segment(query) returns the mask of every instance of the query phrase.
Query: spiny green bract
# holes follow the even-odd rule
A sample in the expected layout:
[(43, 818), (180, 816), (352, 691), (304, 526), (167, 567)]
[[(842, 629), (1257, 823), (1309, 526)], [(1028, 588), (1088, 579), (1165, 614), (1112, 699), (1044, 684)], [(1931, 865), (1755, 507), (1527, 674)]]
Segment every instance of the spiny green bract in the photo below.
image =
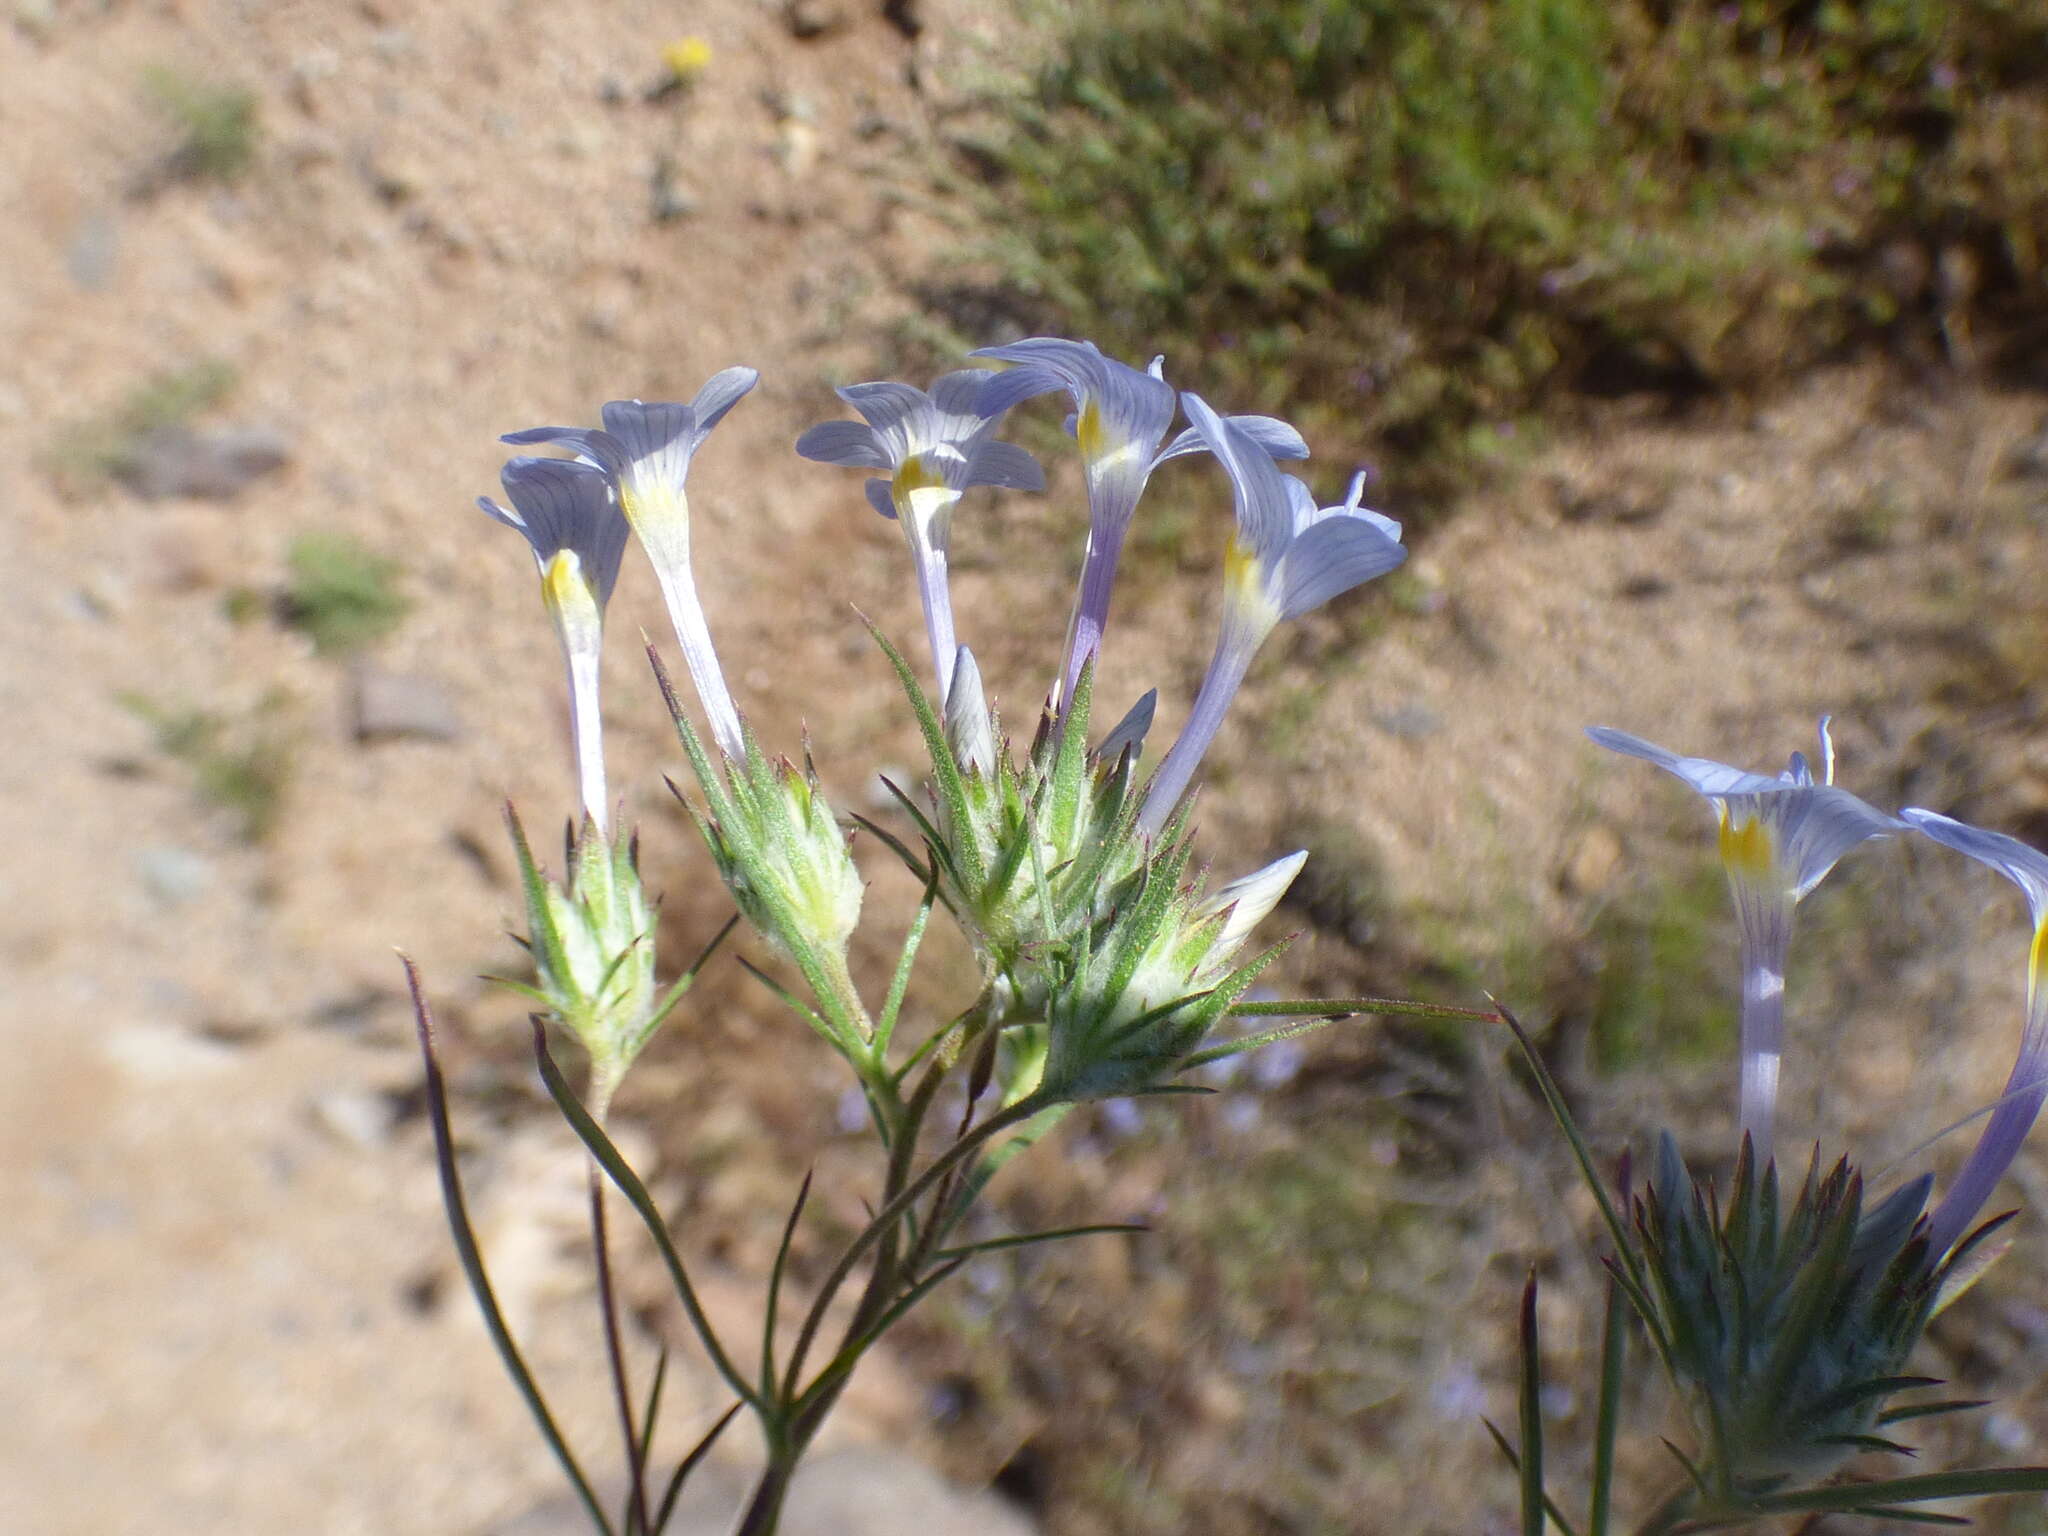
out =
[(1634, 1235), (1649, 1293), (1652, 1326), (1693, 1413), (1706, 1455), (1700, 1471), (1720, 1494), (1752, 1498), (1794, 1481), (1816, 1481), (1858, 1451), (1907, 1449), (1879, 1433), (1886, 1425), (1952, 1405), (1887, 1406), (1895, 1394), (1937, 1383), (1903, 1373), (1907, 1357), (1923, 1331), (1964, 1248), (1941, 1264), (1929, 1253), (1923, 1209), (1932, 1180), (1917, 1179), (1865, 1211), (1862, 1175), (1844, 1159), (1822, 1175), (1817, 1153), (1793, 1202), (1782, 1214), (1775, 1164), (1758, 1174), (1745, 1141), (1725, 1209), (1713, 1188), (1693, 1181), (1668, 1133), (1660, 1141), (1650, 1189), (1632, 1203)]

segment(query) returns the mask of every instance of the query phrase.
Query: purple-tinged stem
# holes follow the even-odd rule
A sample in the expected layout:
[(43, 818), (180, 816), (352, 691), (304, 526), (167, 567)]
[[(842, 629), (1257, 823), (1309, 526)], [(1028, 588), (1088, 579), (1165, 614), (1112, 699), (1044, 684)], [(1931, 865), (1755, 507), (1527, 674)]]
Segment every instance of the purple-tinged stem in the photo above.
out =
[(2048, 1000), (2030, 978), (2027, 1018), (2021, 1050), (2004, 1091), (1968, 1160), (1930, 1218), (1930, 1254), (1940, 1256), (1964, 1236), (2018, 1153), (2048, 1097)]
[(1227, 620), (1215, 652), (1180, 735), (1149, 784), (1138, 824), (1147, 835), (1156, 834), (1170, 819), (1213, 740), (1257, 650), (1259, 640), (1237, 635)]

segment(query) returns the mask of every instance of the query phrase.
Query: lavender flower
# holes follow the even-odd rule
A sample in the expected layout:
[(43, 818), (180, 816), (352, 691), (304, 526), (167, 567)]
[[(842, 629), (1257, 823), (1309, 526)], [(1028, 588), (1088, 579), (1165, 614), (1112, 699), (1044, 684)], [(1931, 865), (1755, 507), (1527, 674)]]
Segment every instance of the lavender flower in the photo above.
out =
[[(1192, 431), (1184, 432), (1161, 452), (1158, 447), (1174, 415), (1174, 393), (1162, 377), (1163, 358), (1156, 358), (1143, 373), (1105, 355), (1091, 343), (1039, 337), (972, 353), (1017, 365), (995, 376), (984, 388), (976, 408), (985, 415), (998, 415), (1027, 398), (1064, 389), (1076, 405), (1071, 425), (1082, 455), (1090, 506), (1090, 528), (1077, 601), (1062, 662), (1058, 697), (1070, 700), (1082, 666), (1099, 651), (1120, 554), (1135, 507), (1153, 470), (1168, 460), (1201, 450), (1207, 442)], [(1275, 458), (1306, 458), (1307, 447), (1293, 427), (1267, 417), (1236, 417), (1231, 420)]]
[(1964, 1235), (2024, 1142), (2048, 1096), (2048, 995), (2042, 987), (2041, 967), (2048, 944), (2048, 857), (2020, 841), (1916, 807), (1903, 811), (1904, 820), (1929, 837), (2006, 875), (2025, 893), (2035, 929), (2028, 957), (2026, 1013), (2019, 1053), (2006, 1086), (1965, 1166), (1930, 1218), (1930, 1255), (1939, 1256)]
[(1757, 1166), (1766, 1167), (1772, 1158), (1774, 1113), (1782, 1056), (1785, 971), (1794, 909), (1848, 851), (1864, 841), (1896, 830), (1903, 824), (1833, 785), (1834, 755), (1827, 717), (1818, 726), (1823, 774), (1817, 783), (1803, 754), (1794, 753), (1786, 772), (1775, 777), (1746, 772), (1709, 759), (1684, 757), (1635, 736), (1606, 727), (1588, 727), (1587, 735), (1599, 745), (1667, 769), (1713, 803), (1719, 823), (1719, 842), (1736, 909), (1742, 968), (1739, 1105), (1741, 1130), (1752, 1142)]
[(607, 798), (599, 705), (603, 613), (614, 586), (628, 533), (627, 522), (614, 503), (608, 478), (596, 468), (577, 462), (519, 456), (505, 464), (501, 477), (512, 511), (483, 496), (477, 500), (482, 511), (526, 536), (540, 570), (543, 598), (560, 640), (569, 674), (571, 718), (581, 800), (586, 814), (602, 834), (607, 822)]
[(983, 412), (978, 401), (993, 372), (971, 369), (948, 373), (936, 381), (930, 394), (901, 383), (877, 382), (846, 386), (836, 391), (867, 423), (825, 422), (806, 431), (795, 446), (801, 456), (824, 463), (885, 471), (890, 478), (867, 481), (867, 498), (880, 514), (899, 521), (911, 549), (943, 704), (950, 694), (956, 646), (948, 583), (948, 554), (952, 514), (965, 490), (982, 484), (1037, 492), (1044, 487), (1043, 473), (1025, 450), (990, 438), (1003, 410)]
[(572, 449), (579, 459), (604, 471), (615, 487), (618, 504), (653, 565), (692, 678), (719, 745), (728, 758), (737, 759), (745, 752), (739, 718), (713, 648), (691, 570), (689, 517), (685, 481), (692, 456), (725, 413), (753, 387), (759, 375), (752, 368), (734, 367), (713, 375), (690, 404), (613, 401), (602, 407), (603, 429), (544, 427), (506, 434), (502, 440), (513, 445), (558, 444)]
[(1190, 783), (1259, 647), (1276, 626), (1398, 566), (1406, 556), (1399, 523), (1359, 506), (1364, 476), (1355, 476), (1344, 504), (1319, 509), (1304, 483), (1279, 472), (1268, 449), (1234, 420), (1222, 419), (1196, 395), (1181, 396), (1196, 433), (1222, 464), (1232, 485), (1238, 524), (1226, 557), (1225, 607), (1216, 650), (1181, 734), (1147, 790), (1140, 826), (1154, 832), (1164, 825)]

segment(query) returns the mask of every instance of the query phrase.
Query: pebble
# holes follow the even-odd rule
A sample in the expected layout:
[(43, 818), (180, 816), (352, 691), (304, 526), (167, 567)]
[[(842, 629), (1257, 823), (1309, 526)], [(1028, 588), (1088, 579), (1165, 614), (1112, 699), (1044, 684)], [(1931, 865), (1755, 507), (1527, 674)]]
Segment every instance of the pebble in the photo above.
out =
[(148, 845), (137, 850), (133, 860), (143, 885), (151, 898), (168, 909), (181, 906), (203, 892), (212, 879), (212, 866), (204, 857), (190, 850), (170, 845)]
[(389, 1095), (358, 1088), (335, 1088), (315, 1096), (311, 1104), (312, 1119), (325, 1131), (344, 1144), (363, 1150), (375, 1148), (386, 1141), (396, 1118), (396, 1105)]
[(437, 680), (420, 674), (392, 672), (370, 663), (359, 663), (353, 671), (353, 734), (360, 744), (403, 739), (450, 741), (460, 736), (460, 724), (447, 688)]
[(278, 470), (290, 461), (290, 447), (280, 432), (264, 427), (239, 427), (204, 433), (182, 426), (168, 426), (143, 434), (132, 446), (117, 477), (143, 498), (151, 500), (180, 497), (222, 501), (233, 500), (248, 484)]

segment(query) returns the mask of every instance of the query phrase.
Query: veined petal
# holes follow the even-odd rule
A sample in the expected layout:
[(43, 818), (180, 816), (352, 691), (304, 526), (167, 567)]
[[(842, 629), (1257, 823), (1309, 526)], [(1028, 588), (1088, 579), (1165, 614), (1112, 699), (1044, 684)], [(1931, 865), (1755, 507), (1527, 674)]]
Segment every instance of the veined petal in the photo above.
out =
[(628, 464), (621, 476), (642, 498), (662, 492), (681, 494), (690, 461), (704, 434), (696, 430), (693, 408), (682, 403), (630, 401), (607, 402), (601, 412), (607, 432), (622, 445)]
[(1295, 529), (1294, 503), (1286, 482), (1268, 454), (1257, 443), (1215, 413), (1200, 397), (1188, 391), (1182, 394), (1182, 406), (1230, 479), (1236, 504), (1238, 535), (1235, 543), (1255, 559), (1263, 572), (1270, 573), (1285, 553)]
[(1007, 442), (990, 440), (976, 445), (969, 459), (962, 488), (984, 485), (1035, 492), (1045, 488), (1043, 469), (1027, 450)]
[(948, 372), (934, 381), (930, 393), (930, 403), (939, 418), (937, 426), (938, 435), (949, 440), (958, 440), (978, 431), (985, 431), (994, 423), (995, 415), (981, 410), (979, 403), (983, 389), (998, 373), (993, 369), (962, 369)]
[[(1149, 461), (1173, 416), (1174, 392), (1156, 372), (1142, 372), (1103, 354), (1092, 342), (1040, 337), (975, 351), (972, 356), (989, 357), (1025, 366), (997, 376), (984, 387), (976, 409), (987, 416), (1050, 388), (1065, 387), (1075, 401), (1078, 414), (1076, 433), (1085, 459), (1096, 460), (1135, 445)], [(1031, 377), (1010, 382), (1028, 369)]]
[[(1224, 418), (1257, 443), (1275, 460), (1300, 460), (1310, 457), (1308, 446), (1298, 431), (1288, 423), (1268, 416), (1245, 414)], [(1182, 431), (1155, 458), (1154, 467), (1176, 458), (1204, 451), (1207, 445), (1198, 431), (1191, 427)]]
[[(1071, 388), (1066, 379), (1048, 368), (1033, 364), (1025, 364), (1010, 369), (996, 372), (980, 387), (974, 407), (976, 413), (993, 418), (1001, 415), (1025, 400), (1047, 393)], [(974, 355), (990, 355), (985, 352)]]
[(713, 375), (698, 392), (691, 405), (695, 417), (694, 428), (699, 441), (711, 431), (734, 405), (756, 386), (759, 376), (758, 371), (748, 366), (731, 366)]
[(864, 483), (865, 494), (871, 506), (882, 516), (893, 521), (897, 519), (898, 514), (893, 502), (891, 481), (872, 477)]
[(837, 420), (819, 424), (807, 430), (796, 442), (795, 451), (803, 458), (831, 465), (893, 471), (894, 466), (874, 427), (857, 422)]
[(1758, 797), (1759, 810), (1766, 819), (1775, 821), (1782, 859), (1791, 874), (1794, 898), (1806, 896), (1850, 849), (1867, 840), (1892, 833), (1903, 825), (1898, 819), (1873, 808), (1846, 790), (1822, 785), (1786, 784), (1773, 795)]
[(1774, 776), (1755, 774), (1708, 759), (1685, 757), (1630, 733), (1603, 726), (1586, 727), (1586, 735), (1597, 744), (1616, 752), (1643, 760), (1665, 769), (1683, 780), (1698, 793), (1713, 798), (1774, 791), (1782, 786), (1782, 781)]
[(970, 649), (962, 644), (956, 651), (954, 666), (944, 702), (944, 725), (946, 737), (961, 768), (984, 777), (992, 775), (997, 764), (996, 742), (981, 676)]
[(1144, 694), (1105, 736), (1093, 754), (1098, 762), (1114, 765), (1127, 749), (1135, 757), (1140, 753), (1153, 722), (1157, 703), (1157, 689), (1151, 689)]
[(1901, 813), (1904, 821), (1931, 838), (2002, 873), (2019, 886), (2028, 901), (2031, 917), (2038, 928), (2048, 919), (2048, 856), (2015, 838), (1952, 819), (1923, 808), (1908, 808)]
[(556, 554), (565, 549), (575, 554), (584, 577), (590, 582), (600, 607), (607, 602), (615, 584), (628, 533), (626, 522), (612, 498), (609, 478), (602, 470), (581, 461), (518, 456), (505, 465), (500, 479), (515, 511), (510, 513), (485, 498), (479, 503), (486, 512), (525, 534), (543, 571)]
[(610, 433), (596, 429), (564, 427), (542, 427), (503, 434), (499, 441), (515, 446), (552, 445), (570, 448), (582, 460), (616, 477), (625, 473), (631, 462), (631, 457), (622, 443)]
[(1282, 618), (1293, 618), (1397, 567), (1408, 556), (1405, 548), (1381, 528), (1358, 516), (1337, 514), (1316, 523), (1292, 542), (1284, 556), (1279, 601)]
[(1227, 911), (1223, 928), (1216, 939), (1214, 952), (1227, 957), (1275, 907), (1307, 860), (1307, 852), (1302, 850), (1277, 860), (1250, 874), (1228, 883), (1203, 902), (1201, 910), (1206, 915)]
[(876, 433), (893, 463), (899, 463), (913, 448), (913, 422), (920, 417), (929, 417), (933, 405), (925, 392), (910, 385), (894, 381), (872, 381), (840, 387), (836, 392), (843, 401), (857, 411)]

